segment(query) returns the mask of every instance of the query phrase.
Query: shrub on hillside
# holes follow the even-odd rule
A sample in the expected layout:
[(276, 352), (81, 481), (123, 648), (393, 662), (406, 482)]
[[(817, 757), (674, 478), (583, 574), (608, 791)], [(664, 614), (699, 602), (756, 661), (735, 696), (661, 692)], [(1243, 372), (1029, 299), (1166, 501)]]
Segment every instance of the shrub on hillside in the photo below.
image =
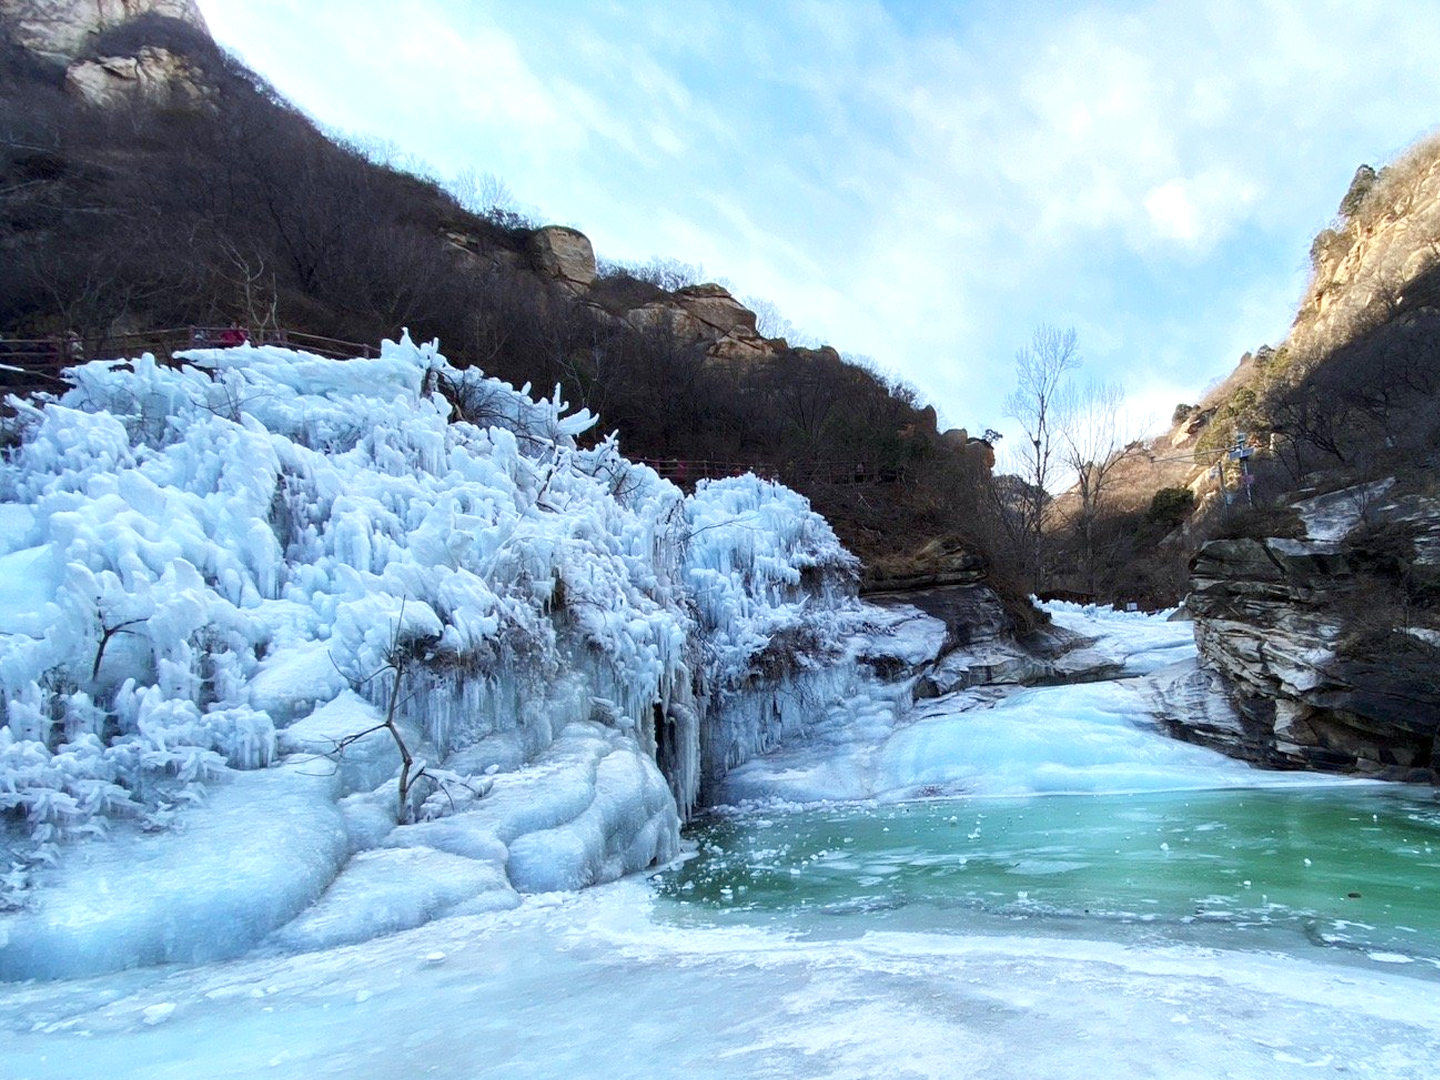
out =
[(1152, 498), (1147, 514), (1147, 520), (1171, 528), (1178, 526), (1189, 516), (1195, 506), (1195, 494), (1188, 486), (1171, 486), (1157, 490)]
[(1375, 169), (1367, 164), (1360, 164), (1353, 177), (1351, 184), (1339, 206), (1339, 214), (1348, 219), (1355, 217), (1376, 184), (1377, 176)]

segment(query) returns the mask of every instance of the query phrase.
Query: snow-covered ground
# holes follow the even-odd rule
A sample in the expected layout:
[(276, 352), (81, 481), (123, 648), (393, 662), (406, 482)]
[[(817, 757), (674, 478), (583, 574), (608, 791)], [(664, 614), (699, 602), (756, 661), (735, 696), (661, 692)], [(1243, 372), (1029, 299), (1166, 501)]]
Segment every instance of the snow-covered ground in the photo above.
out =
[(1265, 773), (1213, 751), (1162, 736), (1147, 720), (1149, 688), (1140, 677), (1172, 672), (1194, 662), (1196, 650), (1191, 623), (1156, 615), (1058, 603), (1046, 605), (1056, 625), (1094, 640), (1088, 648), (1098, 663), (1125, 672), (1129, 679), (1014, 691), (997, 698), (993, 688), (957, 692), (904, 708), (891, 688), (873, 685), (874, 692), (834, 706), (804, 736), (778, 751), (741, 765), (727, 774), (721, 794), (727, 803), (895, 800), (948, 795), (998, 796), (1074, 792), (1145, 791), (1318, 784), (1328, 782), (1311, 774)]
[(358, 1080), (422, 1076), (561, 1078), (893, 1078), (899, 1080), (1136, 1078), (1269, 1080), (1334, 1074), (1417, 1080), (1431, 1076), (1440, 1044), (1440, 999), (1431, 983), (1394, 973), (1195, 945), (1148, 947), (1053, 937), (820, 929), (801, 935), (750, 927), (726, 928), (672, 922), (642, 881), (626, 881), (562, 897), (532, 899), (512, 913), (449, 920), (357, 946), (278, 959), (247, 959), (182, 971), (143, 971), (73, 983), (21, 986), (0, 994), (0, 1073), (16, 1080), (273, 1077), (341, 1076)]
[(1153, 614), (1056, 601), (1042, 605), (1050, 614), (1054, 624), (1095, 641), (1092, 648), (1121, 668), (1125, 676), (1148, 675), (1168, 665), (1193, 659), (1196, 651), (1192, 622), (1184, 620), (1171, 620), (1169, 610)]

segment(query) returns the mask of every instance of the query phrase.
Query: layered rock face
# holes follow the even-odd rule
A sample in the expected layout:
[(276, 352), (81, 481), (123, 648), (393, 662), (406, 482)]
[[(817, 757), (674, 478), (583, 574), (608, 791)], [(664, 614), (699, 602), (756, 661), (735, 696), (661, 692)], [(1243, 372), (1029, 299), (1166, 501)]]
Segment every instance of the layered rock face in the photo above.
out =
[(66, 70), (66, 86), (68, 90), (91, 105), (109, 107), (138, 96), (151, 103), (163, 105), (192, 104), (204, 98), (204, 92), (191, 66), (185, 59), (166, 49), (145, 46), (135, 56), (109, 56), (91, 60), (76, 60)]
[(1219, 677), (1238, 712), (1238, 724), (1215, 724), (1199, 716), (1171, 715), (1173, 733), (1266, 766), (1361, 773), (1388, 779), (1434, 782), (1440, 759), (1435, 743), (1440, 721), (1440, 638), (1425, 600), (1439, 565), (1434, 540), (1440, 509), (1434, 500), (1412, 498), (1369, 509), (1348, 526), (1331, 515), (1306, 513), (1307, 537), (1297, 539), (1269, 538), (1214, 540), (1193, 561), (1192, 591), (1186, 603), (1194, 617), (1201, 662)]
[(573, 228), (552, 225), (537, 229), (530, 239), (531, 254), (537, 267), (542, 273), (575, 291), (584, 291), (597, 277), (596, 259), (591, 241), (584, 234)]
[(208, 33), (203, 16), (194, 0), (0, 0), (0, 16), (19, 45), (54, 60), (69, 61), (88, 49), (100, 33), (141, 15), (152, 14), (179, 19)]
[(1027, 633), (1020, 632), (995, 591), (983, 583), (947, 585), (903, 592), (870, 594), (866, 599), (882, 607), (914, 607), (944, 624), (945, 641), (934, 662), (926, 665), (913, 690), (916, 699), (931, 698), (974, 687), (1015, 685), (1040, 686), (1111, 679), (1120, 676), (1124, 664), (1092, 648), (1094, 641), (1055, 624)]
[(667, 326), (680, 335), (707, 342), (707, 356), (724, 360), (751, 360), (775, 355), (783, 343), (769, 341), (758, 332), (756, 315), (741, 303), (725, 288), (716, 284), (700, 284), (679, 289), (668, 299), (649, 303), (625, 313), (625, 321), (639, 329)]
[(953, 586), (966, 587), (980, 585), (988, 580), (988, 564), (984, 556), (970, 543), (957, 536), (935, 538), (911, 553), (898, 553), (890, 557), (875, 559), (867, 566), (862, 585), (868, 591), (901, 591), (909, 589)]

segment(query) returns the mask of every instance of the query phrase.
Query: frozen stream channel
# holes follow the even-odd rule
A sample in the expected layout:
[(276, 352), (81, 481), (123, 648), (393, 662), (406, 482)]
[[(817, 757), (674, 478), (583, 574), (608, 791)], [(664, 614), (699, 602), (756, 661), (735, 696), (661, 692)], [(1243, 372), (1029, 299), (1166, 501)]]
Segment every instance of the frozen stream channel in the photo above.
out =
[[(1133, 690), (1121, 684), (1036, 690), (965, 712), (961, 700), (932, 704), (916, 721), (888, 729), (872, 716), (853, 739), (838, 724), (741, 771), (736, 791), (765, 800), (696, 827), (691, 857), (658, 873), (572, 894), (533, 895), (514, 911), (441, 920), (415, 930), (329, 951), (3, 987), (0, 991), (0, 1077), (10, 1078), (373, 1077), (927, 1077), (1433, 1077), (1440, 1050), (1440, 810), (1428, 791), (1262, 774), (1147, 730)], [(1097, 628), (1137, 673), (1184, 656), (1184, 627), (1135, 620)], [(796, 796), (839, 778), (855, 802), (804, 805)]]

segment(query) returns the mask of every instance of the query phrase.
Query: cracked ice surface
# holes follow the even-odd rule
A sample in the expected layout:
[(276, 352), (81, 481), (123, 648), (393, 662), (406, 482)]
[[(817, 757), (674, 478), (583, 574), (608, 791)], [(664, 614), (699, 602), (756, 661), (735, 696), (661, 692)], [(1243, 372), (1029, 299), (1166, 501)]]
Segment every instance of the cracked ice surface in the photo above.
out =
[(1392, 973), (1193, 945), (1148, 947), (1055, 938), (892, 931), (847, 936), (815, 926), (803, 937), (762, 929), (675, 925), (641, 882), (624, 882), (564, 898), (536, 898), (509, 914), (450, 920), (363, 945), (277, 960), (246, 960), (177, 972), (140, 972), (71, 984), (15, 988), (0, 999), (0, 1061), (7, 1075), (43, 1080), (92, 1074), (98, 1061), (113, 1080), (204, 1071), (206, 1077), (397, 1077), (436, 1071), (467, 1076), (654, 1078), (861, 1077), (1059, 1080), (1094, 1076), (1269, 1080), (1342, 1072), (1395, 1080), (1427, 1078), (1440, 1043), (1440, 1003), (1430, 982)]

